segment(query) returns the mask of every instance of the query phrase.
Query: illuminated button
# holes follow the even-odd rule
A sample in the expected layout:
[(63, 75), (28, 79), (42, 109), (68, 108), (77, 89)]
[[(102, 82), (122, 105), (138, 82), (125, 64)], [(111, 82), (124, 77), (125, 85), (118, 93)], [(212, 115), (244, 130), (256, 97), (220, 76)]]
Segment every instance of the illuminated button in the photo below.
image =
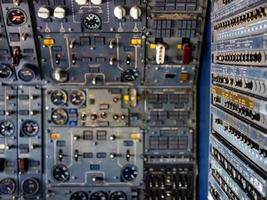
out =
[(46, 7), (40, 7), (37, 14), (38, 16), (39, 17), (43, 19), (48, 19), (50, 16), (50, 10)]
[(124, 95), (123, 98), (124, 101), (127, 102), (130, 100), (130, 96), (128, 95)]
[(152, 49), (156, 49), (156, 44), (154, 43), (150, 43), (150, 48)]
[(130, 135), (130, 137), (132, 140), (136, 140), (141, 139), (141, 134), (136, 132), (132, 132)]
[(51, 133), (50, 138), (54, 140), (59, 139), (60, 139), (61, 136), (60, 133)]
[(132, 38), (131, 40), (131, 44), (134, 45), (141, 45), (142, 41), (142, 39), (138, 38)]
[(43, 41), (43, 45), (48, 46), (54, 45), (55, 44), (55, 40), (51, 38), (45, 38)]
[(182, 49), (183, 47), (183, 45), (181, 44), (177, 44), (176, 47), (178, 49)]
[(181, 72), (180, 75), (180, 80), (183, 81), (188, 81), (189, 79), (189, 73), (187, 72)]

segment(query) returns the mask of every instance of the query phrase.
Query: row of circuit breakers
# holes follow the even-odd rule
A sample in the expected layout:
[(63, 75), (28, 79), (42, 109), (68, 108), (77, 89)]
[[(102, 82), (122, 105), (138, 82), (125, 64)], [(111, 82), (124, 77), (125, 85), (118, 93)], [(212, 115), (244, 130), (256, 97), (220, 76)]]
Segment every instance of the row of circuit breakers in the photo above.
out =
[(201, 0), (0, 0), (0, 184), (0, 200), (7, 200), (191, 200), (196, 199), (197, 162), (196, 145), (197, 132), (196, 113), (196, 86), (199, 67), (207, 1)]
[(267, 200), (267, 56), (266, 52), (267, 46), (267, 0), (216, 0), (211, 3), (213, 8), (212, 15), (212, 53), (211, 76), (212, 81), (211, 92), (211, 123), (209, 171), (209, 184), (210, 198), (216, 200)]

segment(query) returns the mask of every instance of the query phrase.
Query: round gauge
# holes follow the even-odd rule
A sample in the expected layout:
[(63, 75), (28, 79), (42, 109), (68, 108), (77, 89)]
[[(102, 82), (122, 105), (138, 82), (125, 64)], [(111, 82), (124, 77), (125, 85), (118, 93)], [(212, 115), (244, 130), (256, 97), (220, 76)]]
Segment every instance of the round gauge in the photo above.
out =
[(24, 180), (22, 184), (22, 187), (24, 194), (29, 195), (36, 195), (34, 194), (38, 193), (39, 189), (40, 189), (40, 185), (38, 180), (34, 178), (29, 178), (25, 180)]
[(5, 120), (7, 121), (2, 121), (0, 124), (0, 134), (4, 136), (11, 136), (13, 135), (15, 131), (15, 127), (13, 123), (9, 120)]
[(57, 109), (52, 112), (51, 117), (52, 122), (57, 125), (63, 125), (67, 123), (68, 119), (68, 114), (66, 110), (61, 108), (62, 109)]
[(122, 176), (124, 180), (129, 181), (133, 181), (138, 175), (138, 171), (136, 166), (134, 165), (126, 165), (122, 170)]
[(104, 192), (96, 192), (92, 193), (92, 194), (90, 198), (90, 200), (107, 200), (108, 198), (107, 199), (107, 194)]
[(35, 73), (32, 69), (28, 68), (25, 68), (21, 69), (18, 73), (19, 78), (23, 81), (25, 82), (29, 82), (33, 80), (35, 77)]
[(80, 90), (72, 90), (70, 94), (70, 101), (72, 104), (76, 106), (84, 104), (86, 99), (86, 96), (84, 92)]
[(0, 193), (3, 194), (7, 195), (11, 195), (15, 192), (16, 186), (16, 184), (14, 180), (10, 178), (4, 178), (6, 179), (2, 179), (0, 182)]
[(16, 8), (12, 8), (14, 9), (10, 9), (7, 14), (7, 18), (10, 25), (12, 25), (16, 26), (24, 24), (27, 20), (27, 16), (25, 12), (23, 10)]
[(102, 24), (101, 18), (97, 15), (93, 13), (89, 13), (85, 15), (82, 20), (82, 23), (84, 27), (90, 30), (100, 29)]
[(109, 200), (127, 200), (127, 196), (124, 192), (120, 191), (115, 191), (117, 192), (113, 192), (110, 196)]
[(128, 69), (124, 71), (121, 76), (122, 80), (122, 81), (127, 82), (133, 81), (137, 79), (139, 76), (139, 72), (135, 69)]
[(66, 166), (62, 164), (57, 164), (59, 165), (54, 166), (53, 171), (53, 176), (57, 181), (64, 182), (68, 181), (70, 177), (70, 173), (67, 167), (68, 166)]
[(12, 70), (8, 65), (4, 64), (0, 64), (0, 78), (3, 79), (7, 79), (11, 77), (13, 73)]
[(35, 136), (39, 131), (39, 127), (38, 123), (32, 120), (27, 120), (23, 122), (21, 129), (23, 134), (32, 137), (30, 136)]
[(65, 91), (61, 90), (55, 90), (57, 91), (53, 91), (51, 95), (51, 100), (54, 105), (58, 106), (63, 105), (67, 103), (67, 93)]
[(80, 191), (76, 192), (75, 192), (71, 195), (70, 200), (88, 200), (88, 196), (86, 192)]

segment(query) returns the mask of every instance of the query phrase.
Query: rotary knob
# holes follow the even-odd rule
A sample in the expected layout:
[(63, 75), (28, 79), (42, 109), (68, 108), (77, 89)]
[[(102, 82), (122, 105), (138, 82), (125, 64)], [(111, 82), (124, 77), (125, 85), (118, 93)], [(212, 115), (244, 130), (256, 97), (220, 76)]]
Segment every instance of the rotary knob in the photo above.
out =
[(120, 5), (116, 7), (115, 6), (114, 13), (115, 17), (120, 20), (124, 17), (125, 17), (126, 13), (126, 12), (125, 8)]
[(86, 5), (88, 1), (89, 0), (75, 0), (75, 2), (79, 5)]
[(62, 19), (65, 18), (66, 14), (66, 12), (65, 8), (64, 8), (60, 6), (59, 6), (55, 8), (54, 11), (54, 17), (58, 19)]
[(91, 0), (91, 3), (95, 5), (101, 5), (103, 0)]
[(139, 19), (139, 18), (142, 14), (142, 10), (137, 6), (133, 6), (130, 10), (130, 16), (135, 20)]
[(66, 82), (68, 79), (68, 73), (62, 69), (61, 68), (57, 68), (53, 71), (52, 76), (53, 80), (57, 81), (58, 82)]
[(9, 65), (4, 64), (0, 64), (0, 79), (7, 79), (11, 77), (13, 73), (11, 67), (7, 66)]
[(39, 17), (43, 19), (48, 19), (50, 16), (50, 10), (46, 7), (40, 7), (37, 14), (38, 16)]

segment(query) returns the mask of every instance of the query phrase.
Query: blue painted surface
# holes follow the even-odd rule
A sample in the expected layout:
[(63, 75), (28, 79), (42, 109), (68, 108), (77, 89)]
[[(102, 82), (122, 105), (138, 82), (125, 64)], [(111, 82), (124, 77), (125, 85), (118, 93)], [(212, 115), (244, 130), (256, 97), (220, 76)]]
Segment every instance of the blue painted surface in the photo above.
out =
[(211, 10), (209, 3), (208, 10), (206, 20), (205, 32), (203, 48), (202, 53), (202, 59), (199, 74), (198, 100), (198, 131), (198, 164), (199, 168), (198, 187), (198, 200), (207, 200), (208, 192), (208, 169), (209, 163), (208, 159), (209, 151), (209, 121), (210, 115), (209, 117), (210, 103), (210, 68), (211, 58), (210, 54), (211, 46), (211, 31), (210, 14)]

